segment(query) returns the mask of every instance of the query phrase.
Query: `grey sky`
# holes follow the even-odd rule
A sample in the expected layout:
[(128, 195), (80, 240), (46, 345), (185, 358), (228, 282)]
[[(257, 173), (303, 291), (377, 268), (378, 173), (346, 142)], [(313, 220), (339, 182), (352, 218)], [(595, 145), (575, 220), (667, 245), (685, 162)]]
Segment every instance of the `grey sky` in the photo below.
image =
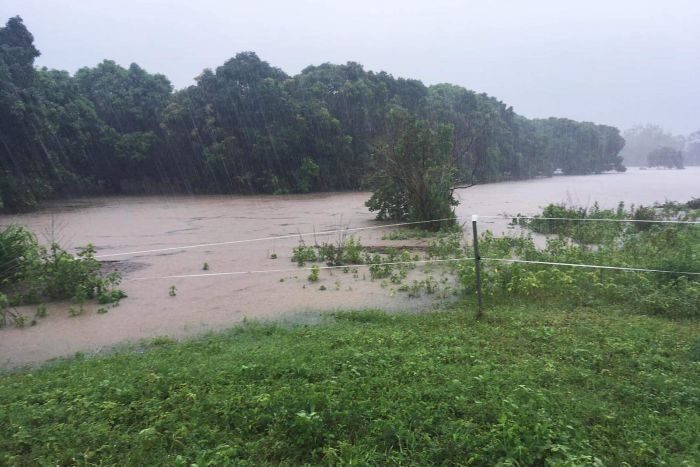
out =
[(528, 117), (558, 116), (616, 125), (623, 130), (636, 123), (655, 122), (674, 132), (686, 134), (700, 128), (700, 0), (482, 0), (478, 1), (436, 0), (326, 0), (250, 1), (196, 0), (3, 0), (0, 4), (2, 19), (21, 14), (42, 53), (38, 65), (74, 71), (82, 66), (92, 66), (107, 57), (125, 66), (134, 61), (150, 71), (166, 74), (177, 88), (187, 86), (205, 67), (215, 68), (239, 51), (253, 50), (263, 59), (293, 75), (311, 63), (358, 61), (370, 70), (384, 70), (396, 76), (421, 79), (427, 84), (449, 82), (494, 95)]

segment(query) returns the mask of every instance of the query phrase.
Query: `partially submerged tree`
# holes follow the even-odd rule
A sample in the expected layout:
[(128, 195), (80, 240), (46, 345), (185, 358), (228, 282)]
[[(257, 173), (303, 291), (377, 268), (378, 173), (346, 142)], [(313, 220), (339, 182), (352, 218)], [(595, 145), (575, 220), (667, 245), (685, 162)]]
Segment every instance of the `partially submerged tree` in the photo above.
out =
[(699, 130), (689, 135), (686, 143), (684, 160), (685, 164), (690, 165), (700, 165), (700, 130)]
[(684, 140), (683, 136), (674, 135), (657, 125), (651, 124), (645, 125), (638, 125), (625, 131), (623, 135), (626, 142), (624, 147), (620, 153), (623, 158), (626, 165), (633, 166), (644, 166), (648, 161), (648, 154), (658, 148), (667, 147), (679, 150), (683, 148)]
[(648, 163), (649, 167), (659, 167), (676, 168), (680, 169), (684, 168), (682, 151), (669, 147), (662, 147), (651, 151), (648, 155)]
[(412, 222), (421, 222), (439, 219), (439, 221), (421, 224), (420, 227), (430, 230), (437, 230), (455, 223), (454, 207), (459, 203), (453, 198), (453, 187), (456, 171), (452, 157), (452, 127), (448, 125), (438, 125), (432, 126), (426, 121), (417, 119), (402, 108), (393, 108), (389, 114), (389, 133), (386, 142), (378, 147), (375, 156), (375, 173), (368, 179), (373, 192), (372, 197), (365, 204), (372, 211), (377, 211), (377, 219), (388, 219)]

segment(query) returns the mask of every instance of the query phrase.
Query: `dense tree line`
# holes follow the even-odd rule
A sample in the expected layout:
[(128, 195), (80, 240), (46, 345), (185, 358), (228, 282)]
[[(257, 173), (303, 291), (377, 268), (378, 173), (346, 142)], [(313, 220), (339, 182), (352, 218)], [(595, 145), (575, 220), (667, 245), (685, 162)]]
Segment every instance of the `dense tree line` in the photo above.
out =
[(624, 168), (618, 155), (625, 142), (616, 128), (564, 119), (530, 120), (516, 114), (512, 108), (492, 97), (448, 84), (426, 86), (419, 81), (364, 70), (358, 63), (312, 65), (293, 77), (265, 62), (252, 52), (240, 53), (214, 70), (205, 70), (190, 87), (175, 92), (166, 76), (149, 73), (134, 63), (127, 69), (107, 59), (93, 68), (82, 68), (72, 76), (62, 71), (35, 68), (34, 59), (40, 55), (20, 17), (14, 17), (0, 31), (0, 208), (7, 210), (26, 210), (45, 198), (93, 193), (187, 192), (192, 193), (274, 193), (362, 189), (378, 151), (390, 135), (389, 114), (397, 108), (435, 128), (449, 128), (450, 149), (457, 175), (455, 181), (470, 184), (505, 179), (552, 175), (557, 170), (576, 175)]

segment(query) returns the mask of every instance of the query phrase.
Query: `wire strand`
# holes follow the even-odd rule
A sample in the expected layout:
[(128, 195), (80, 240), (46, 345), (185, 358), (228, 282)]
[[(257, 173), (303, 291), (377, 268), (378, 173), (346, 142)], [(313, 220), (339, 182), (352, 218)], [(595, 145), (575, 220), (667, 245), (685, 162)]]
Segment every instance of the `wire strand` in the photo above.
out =
[(359, 231), (420, 224), (440, 222), (451, 220), (459, 220), (456, 217), (430, 220), (407, 222), (365, 227), (337, 229), (315, 232), (298, 233), (276, 236), (262, 237), (258, 238), (218, 242), (188, 245), (173, 247), (117, 253), (94, 255), (96, 259), (103, 258), (163, 252), (200, 248), (236, 244), (275, 240), (294, 238), (303, 236), (326, 235), (335, 233)]
[[(474, 261), (475, 257), (465, 257), (461, 258), (437, 259), (403, 261), (369, 264), (359, 264), (335, 266), (324, 266), (255, 270), (226, 272), (214, 273), (184, 274), (177, 275), (146, 277), (127, 279), (124, 281), (135, 281), (192, 278), (248, 275), (274, 273), (283, 273), (303, 271), (310, 271), (316, 268), (319, 270), (327, 270), (351, 268), (368, 268), (374, 265), (395, 265), (418, 264), (443, 263), (466, 261)], [(700, 275), (700, 272), (690, 272), (617, 266), (584, 264), (526, 260), (502, 258), (482, 257), (479, 260), (489, 261), (513, 263), (536, 264), (597, 269), (616, 270), (634, 272), (662, 273), (684, 275)]]
[(482, 257), (479, 259), (486, 261), (490, 261), (514, 263), (536, 264), (562, 266), (599, 269), (619, 270), (623, 271), (644, 272), (665, 273), (683, 275), (700, 275), (700, 272), (674, 271), (668, 270), (651, 269), (619, 266), (597, 265), (592, 265), (576, 263), (565, 263), (527, 260), (500, 258)]
[(135, 281), (167, 279), (191, 278), (242, 275), (248, 275), (266, 273), (282, 273), (304, 271), (310, 271), (316, 268), (319, 270), (326, 270), (352, 268), (368, 268), (372, 266), (416, 264), (451, 262), (475, 260), (472, 256), (463, 258), (437, 259), (388, 262), (369, 264), (356, 264), (336, 266), (326, 266), (304, 267), (277, 269), (272, 269), (211, 273), (190, 274), (163, 276), (134, 278), (125, 280)]
[(515, 220), (520, 219), (541, 220), (578, 221), (592, 221), (609, 222), (632, 223), (654, 223), (677, 224), (685, 224), (696, 225), (700, 224), (700, 221), (661, 220), (626, 219), (591, 218), (573, 218), (551, 217), (525, 216), (492, 215), (491, 215), (485, 215), (478, 218), (499, 219), (511, 219)]

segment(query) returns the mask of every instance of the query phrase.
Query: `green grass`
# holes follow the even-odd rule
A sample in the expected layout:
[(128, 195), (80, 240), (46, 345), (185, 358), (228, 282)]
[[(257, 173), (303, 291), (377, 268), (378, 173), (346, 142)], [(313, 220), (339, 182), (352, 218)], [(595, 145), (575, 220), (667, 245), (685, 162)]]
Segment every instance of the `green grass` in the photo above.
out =
[(319, 325), (248, 324), (221, 335), (180, 343), (157, 338), (144, 351), (124, 352), (101, 358), (81, 358), (0, 376), (0, 465), (83, 465), (90, 464), (151, 465), (303, 463), (410, 464), (452, 463), (457, 464), (582, 465), (600, 462), (610, 465), (700, 464), (700, 363), (698, 359), (699, 323), (605, 310), (574, 309), (569, 310), (498, 306), (488, 310), (486, 319), (478, 323), (462, 310), (420, 314), (387, 314), (379, 312), (347, 312)]

